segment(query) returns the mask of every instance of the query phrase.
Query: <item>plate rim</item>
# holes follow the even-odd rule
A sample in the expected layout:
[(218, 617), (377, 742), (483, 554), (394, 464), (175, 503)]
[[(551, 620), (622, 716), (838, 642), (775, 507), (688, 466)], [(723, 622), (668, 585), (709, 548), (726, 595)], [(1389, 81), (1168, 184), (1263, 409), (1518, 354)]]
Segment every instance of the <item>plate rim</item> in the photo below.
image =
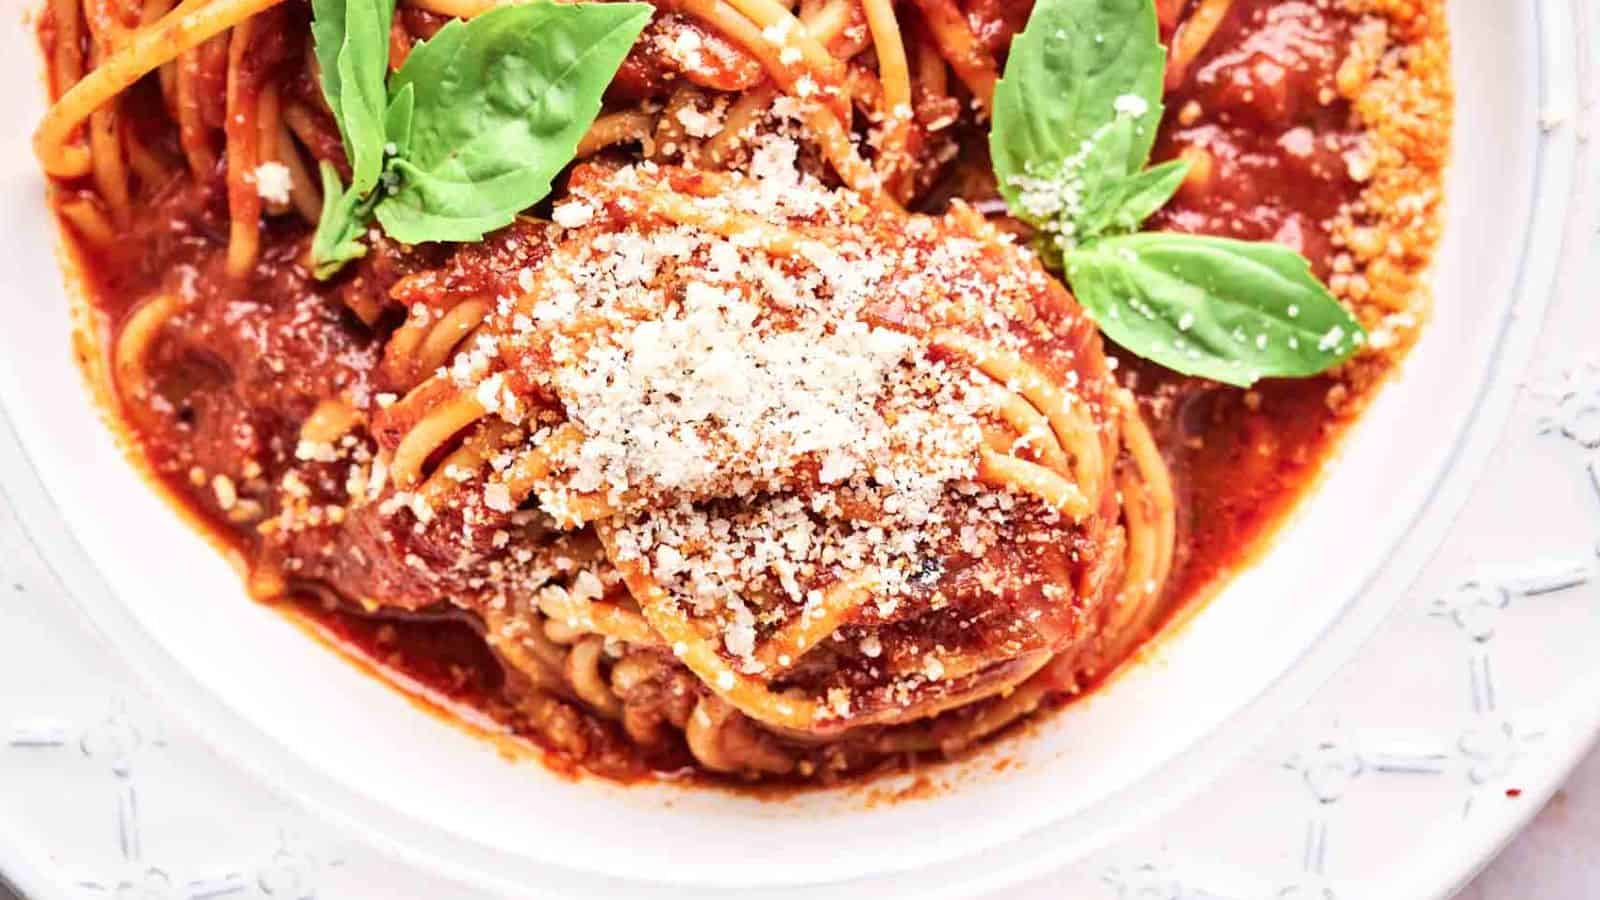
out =
[[(1412, 518), (1413, 523), (1426, 518), (1443, 519), (1446, 526), (1461, 502), (1471, 493), (1471, 483), (1476, 481), (1487, 454), (1503, 432), (1505, 415), (1509, 413), (1511, 386), (1496, 383), (1510, 379), (1495, 377), (1504, 371), (1507, 336), (1504, 331), (1496, 341), (1496, 357), (1485, 366), (1484, 385), (1471, 414), (1463, 426), (1464, 431), (1476, 444), (1488, 444), (1481, 452), (1471, 448), (1454, 450), (1441, 465), (1428, 496)], [(165, 681), (148, 669), (149, 660), (129, 651), (125, 643), (130, 629), (137, 631), (139, 639), (152, 645), (148, 651), (166, 657), (166, 652), (153, 637), (145, 632), (142, 624), (122, 610), (125, 620), (114, 628), (103, 617), (108, 610), (86, 601), (73, 581), (63, 575), (62, 552), (76, 557), (73, 562), (88, 562), (87, 577), (99, 582), (114, 606), (120, 605), (109, 585), (105, 584), (92, 558), (72, 534), (65, 533), (65, 544), (60, 543), (62, 537), (38, 534), (40, 518), (21, 514), (23, 530), (49, 568), (51, 574), (62, 586), (74, 605), (93, 625), (100, 638), (118, 650), (118, 655), (140, 673), (141, 681), (153, 687)], [(346, 831), (371, 844), (376, 836), (358, 822), (334, 811), (318, 797), (308, 796), (306, 792), (292, 788), (280, 781), (268, 767), (265, 759), (244, 755), (222, 738), (221, 729), (209, 726), (215, 721), (211, 716), (200, 717), (208, 726), (194, 728), (209, 745), (216, 748), (225, 756), (256, 776), (259, 781), (270, 786), (275, 792), (309, 808), (320, 810), (324, 818), (337, 823)], [(6, 454), (11, 454), (13, 447), (25, 464), (25, 469), (13, 470), (23, 473), (32, 484), (23, 489), (36, 489), (52, 513), (59, 517), (52, 495), (44, 484), (26, 451), (16, 437), (10, 414), (0, 410), (5, 434)], [(1386, 618), (1393, 606), (1393, 600), (1380, 602), (1380, 614), (1366, 616), (1358, 623), (1361, 633), (1350, 644), (1348, 652), (1339, 653), (1323, 675), (1304, 691), (1306, 696), (1343, 665), (1371, 632)], [(1572, 143), (1569, 135), (1546, 134), (1540, 139), (1535, 169), (1536, 173), (1552, 174), (1552, 167), (1541, 162), (1547, 154), (1574, 155), (1573, 164), (1560, 174), (1570, 174), (1576, 167), (1576, 148), (1566, 147)], [(264, 733), (199, 685), (199, 691), (209, 702), (219, 706), (227, 719), (236, 719), (235, 728), (247, 731), (274, 747), (278, 757), (286, 756), (299, 767), (299, 761), (273, 737)], [(1563, 204), (1561, 216), (1555, 217), (1545, 215), (1541, 218), (1539, 209), (1530, 218), (1530, 228), (1522, 256), (1524, 265), (1538, 235), (1554, 227), (1566, 234), (1566, 220), (1572, 204)], [(1246, 706), (1252, 708), (1266, 699), (1268, 694), (1280, 689), (1282, 683), (1293, 674), (1302, 672), (1312, 651), (1308, 649), (1307, 653), (1301, 655), (1281, 677), (1263, 688)], [(15, 504), (20, 514), (37, 507), (18, 495), (14, 476), (7, 476), (0, 488)], [(1328, 628), (1329, 633), (1351, 624), (1349, 619), (1360, 597), (1349, 600)], [(1542, 322), (1544, 305), (1549, 295), (1549, 290), (1535, 290), (1532, 304), (1521, 304), (1519, 314), (1526, 318), (1530, 306), (1536, 306), (1541, 314), (1535, 320)], [(1373, 574), (1366, 581), (1367, 585), (1394, 567), (1398, 547), (1392, 549), (1377, 565)], [(15, 863), (8, 855), (4, 869), (11, 875), (21, 872), (25, 882), (37, 866), (30, 867), (26, 861)], [(415, 857), (415, 848), (379, 837), (378, 841), (389, 854), (399, 851)], [(1561, 184), (1546, 184), (1543, 190), (1534, 190), (1535, 204), (1540, 196), (1566, 197), (1569, 192), (1563, 190)], [(1028, 872), (1009, 870), (1003, 882), (983, 885), (966, 885), (959, 888), (998, 887), (1028, 876)], [(1220, 756), (1215, 767), (1219, 769), (1236, 763), (1240, 754), (1249, 748), (1245, 746)], [(1548, 17), (1550, 5), (1570, 8), (1568, 0), (1540, 0), (1534, 7)], [(461, 880), (476, 884), (504, 887), (507, 883), (494, 879), (486, 881), (476, 875)], [(1464, 475), (1458, 457), (1468, 452), (1477, 454), (1478, 458), (1472, 461), (1469, 472)], [(456, 866), (425, 863), (430, 869), (455, 876)], [(593, 886), (597, 876), (584, 870), (567, 870)], [(1438, 536), (1426, 541), (1427, 550), (1412, 555), (1429, 556), (1443, 533), (1441, 526)], [(1518, 297), (1529, 292), (1526, 270), (1517, 280)], [(1145, 815), (1130, 818), (1129, 829), (1161, 812), (1156, 809)], [(1456, 496), (1440, 496), (1447, 481), (1453, 484), (1466, 481), (1466, 486), (1451, 489)], [(1211, 781), (1215, 773), (1193, 776), (1195, 789)], [(1576, 751), (1569, 762), (1564, 762), (1560, 768), (1562, 778), (1581, 755)], [(316, 781), (332, 781), (330, 777), (306, 766)], [(1543, 61), (1547, 35), (1540, 29), (1541, 56)], [(1057, 866), (1062, 865), (1062, 855), (1057, 853), (1048, 865)], [(630, 886), (641, 884), (652, 887), (661, 886), (661, 882), (629, 882)], [(1485, 413), (1491, 415), (1493, 423), (1491, 428), (1483, 428)], [(47, 520), (52, 527), (65, 525), (59, 518)], [(1548, 786), (1552, 793), (1560, 781), (1558, 776)], [(1548, 76), (1548, 65), (1540, 65), (1541, 77)], [(1510, 323), (1503, 317), (1501, 323), (1502, 329), (1510, 329)], [(184, 716), (192, 726), (200, 726), (193, 717)], [(1176, 791), (1182, 795), (1171, 798), (1174, 804), (1188, 794)], [(1560, 225), (1552, 226), (1548, 220), (1554, 218), (1561, 219)], [(1537, 327), (1527, 326), (1523, 332), (1537, 332)], [(0, 849), (12, 842), (8, 840), (0, 840)], [(1441, 515), (1441, 504), (1451, 508)], [(1596, 731), (1592, 726), (1589, 731), (1591, 741)], [(1508, 831), (1501, 840), (1508, 839), (1514, 831)], [(1532, 806), (1527, 816), (1531, 817), (1537, 806)], [(1258, 739), (1250, 739), (1246, 744), (1253, 746)], [(335, 785), (342, 792), (348, 792), (347, 788)], [(1295, 701), (1291, 707), (1301, 706), (1301, 701)], [(1105, 840), (1113, 840), (1116, 834), (1106, 836)], [(1491, 437), (1483, 438), (1480, 432), (1489, 433)], [(5, 830), (0, 827), (0, 837), (5, 837)], [(1541, 281), (1545, 279), (1542, 271), (1537, 276)], [(1554, 279), (1553, 266), (1548, 278)], [(364, 805), (367, 798), (357, 796)], [(30, 886), (25, 883), (18, 886), (26, 889)], [(189, 677), (187, 672), (182, 672), (186, 681)], [(1594, 725), (1600, 726), (1599, 716)], [(1497, 393), (1503, 395), (1497, 398), (1492, 396)], [(1415, 543), (1410, 537), (1406, 542)], [(175, 661), (166, 659), (175, 666)], [(1232, 716), (1227, 724), (1232, 724)]]

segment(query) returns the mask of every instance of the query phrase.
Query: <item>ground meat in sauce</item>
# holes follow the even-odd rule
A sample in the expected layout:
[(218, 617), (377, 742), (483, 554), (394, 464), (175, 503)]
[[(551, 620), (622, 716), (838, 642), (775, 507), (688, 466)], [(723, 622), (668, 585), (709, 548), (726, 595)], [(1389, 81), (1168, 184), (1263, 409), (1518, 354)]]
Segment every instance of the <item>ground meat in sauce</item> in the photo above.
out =
[[(1348, 42), (1349, 22), (1308, 2), (1236, 3), (1210, 50), (1193, 65), (1190, 82), (1166, 98), (1168, 111), (1153, 155), (1158, 159), (1187, 157), (1199, 171), (1185, 183), (1178, 198), (1149, 222), (1152, 229), (1224, 235), (1249, 240), (1274, 240), (1295, 248), (1312, 260), (1315, 272), (1326, 278), (1332, 257), (1331, 222), (1360, 189), (1348, 172), (1347, 153), (1361, 139), (1349, 106), (1334, 90), (1334, 78)], [(1235, 46), (1225, 42), (1230, 28), (1247, 36)]]

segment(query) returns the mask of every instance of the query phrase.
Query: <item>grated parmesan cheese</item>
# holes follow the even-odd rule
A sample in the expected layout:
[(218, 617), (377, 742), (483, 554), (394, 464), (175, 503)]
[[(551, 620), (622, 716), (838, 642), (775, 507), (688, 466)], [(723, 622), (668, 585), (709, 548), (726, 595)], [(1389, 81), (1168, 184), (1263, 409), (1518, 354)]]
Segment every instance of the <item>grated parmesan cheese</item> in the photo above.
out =
[(285, 204), (290, 201), (293, 184), (291, 173), (288, 167), (281, 162), (269, 161), (258, 165), (253, 173), (257, 194), (266, 201), (278, 204)]

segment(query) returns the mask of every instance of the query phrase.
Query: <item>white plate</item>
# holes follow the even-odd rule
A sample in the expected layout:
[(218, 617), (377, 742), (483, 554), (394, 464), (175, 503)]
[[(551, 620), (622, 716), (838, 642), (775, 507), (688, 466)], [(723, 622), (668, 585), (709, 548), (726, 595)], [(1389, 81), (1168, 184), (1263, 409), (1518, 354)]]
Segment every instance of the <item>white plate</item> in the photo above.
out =
[[(1541, 132), (1540, 116), (1578, 107), (1570, 8), (1560, 0), (1531, 5), (1453, 0), (1459, 136), (1451, 181), (1450, 228), (1439, 264), (1437, 317), (1399, 381), (1384, 392), (1319, 492), (1263, 561), (1216, 599), (1150, 663), (1054, 719), (1034, 737), (999, 748), (1026, 763), (995, 774), (983, 759), (944, 773), (961, 787), (920, 800), (870, 808), (849, 792), (769, 804), (722, 794), (566, 782), (530, 766), (507, 765), (492, 749), (426, 717), (243, 597), (233, 572), (132, 475), (90, 409), (67, 351), (67, 319), (33, 161), (21, 139), (0, 147), (0, 170), (16, 201), (0, 214), (8, 241), (0, 251), (12, 296), (0, 345), (0, 399), (27, 455), (0, 470), (35, 539), (71, 593), (164, 700), (181, 709), (193, 727), (270, 783), (412, 863), (471, 884), (515, 890), (658, 892), (668, 886), (793, 888), (827, 882), (835, 893), (866, 892), (891, 871), (950, 892), (1014, 880), (1102, 846), (1202, 786), (1303, 700), (1368, 633), (1438, 540), (1498, 431), (1542, 311), (1572, 193), (1573, 141)], [(13, 84), (29, 84), (35, 68), (26, 33), (8, 28), (0, 39)], [(33, 122), (41, 111), (37, 95), (19, 89), (0, 101), (10, 122)]]

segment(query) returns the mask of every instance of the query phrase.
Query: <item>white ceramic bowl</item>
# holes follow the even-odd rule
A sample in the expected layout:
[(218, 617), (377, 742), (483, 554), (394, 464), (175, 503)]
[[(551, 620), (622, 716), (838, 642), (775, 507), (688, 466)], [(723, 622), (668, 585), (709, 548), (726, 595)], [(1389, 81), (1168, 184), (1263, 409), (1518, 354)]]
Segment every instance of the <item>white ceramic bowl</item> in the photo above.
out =
[[(1447, 241), (1437, 265), (1435, 319), (1399, 379), (1384, 391), (1317, 492), (1258, 565), (1244, 573), (1142, 665), (1020, 739), (936, 774), (952, 788), (892, 804), (869, 804), (860, 790), (815, 793), (776, 803), (718, 792), (565, 781), (532, 764), (509, 764), (492, 747), (428, 716), (244, 596), (235, 573), (135, 475), (96, 416), (69, 352), (67, 307), (39, 176), (22, 133), (43, 111), (35, 55), (25, 28), (0, 29), (0, 69), (14, 86), (0, 102), (15, 135), (0, 147), (0, 174), (12, 200), (0, 212), (7, 318), (0, 335), (0, 399), (47, 494), (22, 472), (6, 478), (37, 542), (75, 597), (161, 695), (214, 743), (287, 792), (405, 858), (465, 881), (513, 891), (712, 894), (737, 887), (865, 893), (891, 872), (937, 891), (954, 892), (1015, 877), (1087, 851), (1174, 802), (1234, 757), (1332, 670), (1384, 607), (1380, 575), (1400, 576), (1427, 548), (1450, 503), (1448, 484), (1469, 481), (1476, 455), (1465, 437), (1494, 427), (1504, 371), (1520, 351), (1511, 306), (1539, 302), (1543, 262), (1527, 250), (1558, 213), (1562, 188), (1542, 176), (1536, 121), (1545, 106), (1538, 4), (1451, 0), (1459, 104)], [(995, 772), (996, 753), (1017, 762)]]

